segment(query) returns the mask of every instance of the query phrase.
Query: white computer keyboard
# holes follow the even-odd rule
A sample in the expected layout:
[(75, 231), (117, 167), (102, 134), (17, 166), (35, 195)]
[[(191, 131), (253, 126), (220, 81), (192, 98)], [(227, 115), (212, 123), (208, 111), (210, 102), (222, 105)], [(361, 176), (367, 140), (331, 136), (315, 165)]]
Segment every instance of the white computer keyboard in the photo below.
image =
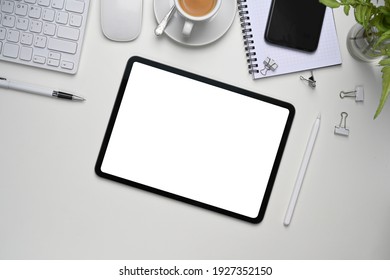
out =
[(80, 59), (80, 56), (89, 7), (89, 0), (0, 0), (0, 60), (7, 61), (73, 74), (77, 72)]

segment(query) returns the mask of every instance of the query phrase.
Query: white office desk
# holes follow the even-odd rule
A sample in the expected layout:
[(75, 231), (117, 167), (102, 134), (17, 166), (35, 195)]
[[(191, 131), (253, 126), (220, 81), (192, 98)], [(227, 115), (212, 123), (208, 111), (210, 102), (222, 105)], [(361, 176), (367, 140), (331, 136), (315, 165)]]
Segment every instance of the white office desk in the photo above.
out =
[[(0, 259), (264, 259), (390, 259), (390, 106), (386, 105), (379, 119), (372, 121), (379, 99), (381, 84), (380, 68), (353, 60), (346, 49), (345, 38), (355, 19), (343, 15), (342, 10), (334, 10), (343, 61), (343, 65), (314, 71), (317, 87), (314, 91), (299, 79), (299, 75), (310, 76), (309, 71), (255, 81), (248, 74), (238, 16), (227, 34), (213, 45), (197, 48), (184, 47), (166, 37), (156, 38), (153, 32), (155, 24), (152, 1), (144, 1), (143, 31), (137, 40), (129, 43), (116, 43), (105, 39), (100, 28), (100, 2), (92, 0), (79, 72), (74, 76), (0, 62), (0, 75), (8, 78), (50, 86), (80, 94), (88, 100), (83, 103), (74, 103), (7, 90), (0, 90)], [(138, 55), (293, 103), (296, 109), (296, 115), (263, 223), (255, 225), (103, 179), (95, 175), (94, 166), (127, 59), (134, 55)], [(283, 220), (311, 128), (319, 111), (322, 117), (321, 127), (291, 225), (284, 228)], [(358, 104), (352, 99), (339, 99), (339, 91), (354, 89), (356, 85), (363, 85), (366, 93), (364, 104)], [(342, 110), (348, 112), (349, 137), (335, 136), (332, 130), (339, 123)], [(145, 77), (145, 82), (153, 82), (153, 77)]]

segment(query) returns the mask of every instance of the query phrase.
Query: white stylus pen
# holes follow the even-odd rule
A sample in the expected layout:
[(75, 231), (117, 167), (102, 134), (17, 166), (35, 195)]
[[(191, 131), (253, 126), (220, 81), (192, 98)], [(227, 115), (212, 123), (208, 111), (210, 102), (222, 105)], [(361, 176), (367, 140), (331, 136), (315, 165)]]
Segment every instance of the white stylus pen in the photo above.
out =
[(304, 155), (294, 187), (293, 191), (287, 210), (284, 221), (284, 225), (287, 226), (290, 224), (292, 217), (297, 201), (298, 197), (308, 165), (310, 159), (318, 133), (320, 127), (320, 123), (321, 117), (319, 114), (314, 123), (306, 148)]
[(45, 87), (21, 82), (17, 81), (8, 80), (5, 78), (0, 77), (0, 88), (10, 89), (29, 93), (41, 95), (45, 96), (58, 98), (71, 100), (76, 101), (83, 101), (86, 100), (82, 97), (75, 95), (55, 90)]

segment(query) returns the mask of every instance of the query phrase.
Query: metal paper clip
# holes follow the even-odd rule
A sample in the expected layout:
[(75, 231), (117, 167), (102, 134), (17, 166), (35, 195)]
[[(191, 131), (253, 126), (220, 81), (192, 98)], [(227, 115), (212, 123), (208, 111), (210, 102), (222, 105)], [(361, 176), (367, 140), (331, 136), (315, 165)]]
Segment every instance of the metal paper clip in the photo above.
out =
[(334, 133), (340, 135), (344, 136), (348, 136), (349, 134), (349, 129), (346, 128), (346, 120), (348, 116), (349, 115), (345, 112), (342, 112), (341, 114), (341, 118), (339, 126), (335, 126)]
[(274, 60), (268, 57), (263, 61), (264, 67), (260, 72), (261, 74), (265, 76), (269, 70), (275, 71), (277, 69), (278, 65)]
[(354, 91), (347, 91), (349, 92), (341, 91), (340, 94), (340, 98), (351, 97), (355, 97), (355, 101), (358, 102), (363, 102), (364, 100), (364, 90), (363, 86), (357, 86)]
[(314, 78), (313, 71), (311, 71), (311, 75), (307, 80), (305, 77), (301, 76), (300, 77), (301, 80), (308, 82), (308, 84), (311, 88), (315, 88), (316, 86), (316, 82)]

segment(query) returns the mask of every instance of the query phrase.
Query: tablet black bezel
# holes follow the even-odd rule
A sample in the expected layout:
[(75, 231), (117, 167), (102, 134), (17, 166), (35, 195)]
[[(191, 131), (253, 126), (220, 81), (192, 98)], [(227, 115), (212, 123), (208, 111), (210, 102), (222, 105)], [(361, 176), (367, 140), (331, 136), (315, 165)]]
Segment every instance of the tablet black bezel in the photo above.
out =
[[(259, 223), (263, 220), (270, 197), (282, 156), (283, 152), (285, 148), (295, 113), (295, 109), (292, 104), (269, 97), (227, 84), (201, 76), (182, 70), (147, 59), (135, 56), (129, 59), (127, 63), (109, 121), (99, 153), (95, 167), (95, 171), (98, 176), (157, 194), (184, 202), (236, 218), (253, 223)], [(276, 156), (268, 182), (261, 204), (258, 215), (254, 218), (250, 217), (197, 201), (152, 187), (145, 185), (110, 174), (103, 172), (101, 168), (104, 158), (121, 104), (134, 62), (136, 62), (160, 69), (214, 86), (218, 87), (265, 102), (288, 109), (289, 113), (284, 130)]]

